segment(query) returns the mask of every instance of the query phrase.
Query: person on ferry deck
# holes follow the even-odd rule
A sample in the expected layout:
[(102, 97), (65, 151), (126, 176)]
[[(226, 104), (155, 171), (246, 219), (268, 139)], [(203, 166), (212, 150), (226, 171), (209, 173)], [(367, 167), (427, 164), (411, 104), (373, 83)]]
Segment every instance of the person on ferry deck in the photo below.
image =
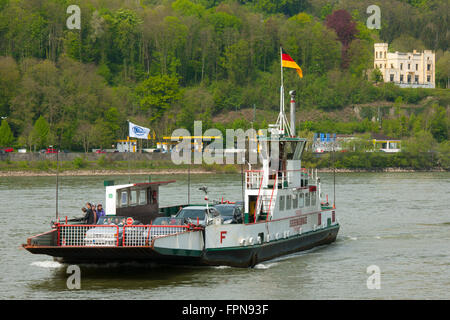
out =
[(95, 224), (97, 219), (96, 218), (96, 214), (92, 209), (92, 207), (90, 203), (86, 203), (86, 214), (84, 218), (84, 219), (86, 222), (86, 224)]
[(98, 219), (103, 216), (105, 216), (105, 212), (102, 207), (102, 204), (98, 204), (97, 207), (97, 219)]

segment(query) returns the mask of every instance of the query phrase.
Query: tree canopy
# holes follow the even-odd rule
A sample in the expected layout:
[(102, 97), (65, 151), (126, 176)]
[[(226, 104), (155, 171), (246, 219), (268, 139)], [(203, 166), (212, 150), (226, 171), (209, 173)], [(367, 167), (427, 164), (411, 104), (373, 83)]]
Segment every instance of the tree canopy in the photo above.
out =
[[(303, 70), (304, 78), (300, 81), (295, 72), (285, 71), (285, 86), (297, 90), (303, 109), (330, 111), (354, 104), (393, 100), (402, 95), (408, 103), (415, 103), (429, 94), (419, 91), (405, 91), (379, 82), (375, 87), (367, 72), (373, 66), (373, 42), (384, 41), (400, 48), (412, 43), (437, 51), (436, 79), (439, 86), (445, 87), (449, 84), (448, 59), (449, 34), (445, 0), (379, 0), (382, 10), (382, 30), (366, 29), (366, 9), (371, 1), (349, 0), (337, 2), (294, 0), (251, 0), (245, 1), (197, 0), (141, 1), (114, 0), (104, 1), (76, 0), (81, 9), (81, 30), (69, 30), (66, 26), (68, 0), (5, 0), (0, 3), (0, 116), (6, 117), (16, 144), (41, 147), (45, 144), (55, 144), (58, 137), (63, 148), (85, 150), (92, 146), (104, 147), (127, 135), (126, 119), (137, 119), (140, 125), (150, 127), (160, 136), (177, 127), (191, 128), (193, 120), (201, 119), (210, 124), (212, 117), (228, 112), (257, 106), (259, 110), (274, 112), (278, 110), (279, 92), (280, 44)], [(434, 139), (445, 139), (441, 124), (435, 120)], [(48, 133), (44, 134), (44, 121), (48, 126)]]

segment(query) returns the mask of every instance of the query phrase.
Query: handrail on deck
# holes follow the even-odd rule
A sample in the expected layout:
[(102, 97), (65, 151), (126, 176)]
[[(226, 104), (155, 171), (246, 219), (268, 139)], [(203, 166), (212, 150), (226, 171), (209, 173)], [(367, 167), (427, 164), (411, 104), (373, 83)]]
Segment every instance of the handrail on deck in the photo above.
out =
[[(151, 241), (156, 238), (160, 237), (193, 230), (201, 230), (202, 226), (196, 226), (191, 224), (185, 225), (126, 225), (122, 226), (112, 225), (85, 225), (81, 224), (75, 225), (56, 224), (55, 226), (57, 230), (57, 246), (66, 247), (83, 247), (102, 246), (115, 247), (122, 246), (126, 247), (149, 246)], [(88, 232), (96, 228), (96, 232)]]

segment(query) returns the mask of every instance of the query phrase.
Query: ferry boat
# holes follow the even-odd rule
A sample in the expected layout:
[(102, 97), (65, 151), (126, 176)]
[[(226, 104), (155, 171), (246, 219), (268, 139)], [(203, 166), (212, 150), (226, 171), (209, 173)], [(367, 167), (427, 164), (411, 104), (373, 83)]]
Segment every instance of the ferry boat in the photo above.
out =
[[(62, 262), (69, 263), (89, 263), (141, 261), (169, 264), (202, 265), (224, 265), (238, 267), (252, 267), (259, 263), (284, 255), (335, 242), (340, 227), (336, 214), (335, 204), (322, 201), (321, 184), (316, 170), (302, 169), (301, 160), (306, 143), (306, 139), (295, 136), (295, 92), (291, 91), (290, 125), (287, 121), (284, 109), (284, 92), (281, 84), (280, 111), (276, 125), (270, 125), (267, 135), (257, 135), (258, 146), (270, 146), (258, 167), (250, 165), (245, 172), (245, 187), (242, 205), (229, 203), (231, 207), (243, 212), (241, 218), (225, 219), (217, 207), (207, 201), (204, 205), (192, 206), (188, 204), (159, 208), (159, 187), (175, 182), (170, 181), (115, 185), (107, 185), (105, 201), (106, 216), (93, 225), (66, 220), (54, 223), (51, 231), (28, 238), (23, 247), (31, 253), (49, 255)], [(196, 211), (197, 217), (188, 215)]]
[[(301, 168), (301, 158), (307, 140), (286, 133), (286, 120), (282, 109), (277, 126), (271, 126), (268, 136), (259, 136), (258, 140), (277, 147), (279, 151), (279, 170), (270, 169), (272, 157), (263, 158), (261, 169), (250, 166), (245, 172), (245, 182), (244, 201), (242, 205), (243, 218), (227, 224), (213, 204), (198, 205), (194, 207), (184, 204), (159, 208), (159, 187), (176, 181), (166, 181), (106, 186), (105, 215), (97, 224), (89, 225), (72, 220), (59, 220), (53, 224), (52, 230), (29, 238), (23, 247), (31, 253), (49, 255), (64, 263), (86, 263), (148, 261), (159, 263), (167, 263), (205, 265), (225, 265), (239, 267), (250, 267), (273, 258), (335, 241), (340, 227), (335, 212), (335, 206), (321, 202), (321, 186), (317, 171)], [(178, 219), (176, 213), (191, 208), (204, 213), (199, 219)], [(291, 111), (295, 106), (295, 93), (291, 91)], [(164, 217), (168, 220), (163, 223), (155, 223)]]

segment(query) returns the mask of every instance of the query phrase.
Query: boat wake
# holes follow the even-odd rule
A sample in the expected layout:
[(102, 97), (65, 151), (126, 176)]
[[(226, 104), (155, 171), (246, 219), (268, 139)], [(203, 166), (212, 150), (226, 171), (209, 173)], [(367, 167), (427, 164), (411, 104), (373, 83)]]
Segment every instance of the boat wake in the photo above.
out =
[(256, 264), (254, 267), (254, 269), (259, 269), (264, 270), (269, 269), (279, 264), (275, 262), (270, 263), (264, 264), (265, 263)]
[(65, 265), (56, 261), (36, 261), (31, 263), (32, 266), (35, 266), (43, 268), (52, 269), (60, 268), (64, 266)]

